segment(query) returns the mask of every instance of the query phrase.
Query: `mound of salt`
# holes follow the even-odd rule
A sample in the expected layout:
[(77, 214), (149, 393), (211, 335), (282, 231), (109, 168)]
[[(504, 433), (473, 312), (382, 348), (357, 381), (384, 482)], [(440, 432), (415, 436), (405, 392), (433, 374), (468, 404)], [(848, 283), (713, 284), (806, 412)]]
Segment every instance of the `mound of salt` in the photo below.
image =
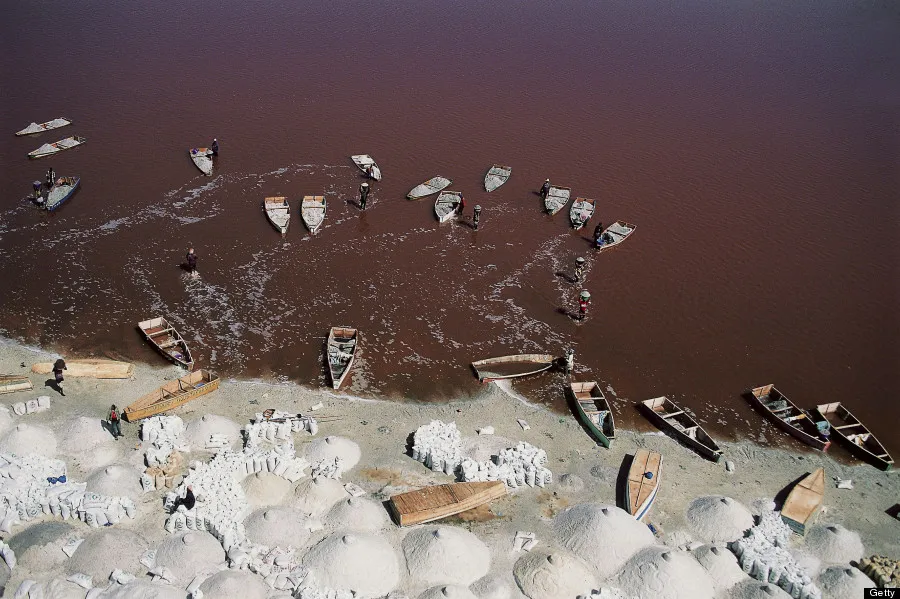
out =
[(141, 472), (130, 465), (109, 465), (94, 472), (86, 479), (87, 491), (109, 496), (124, 496), (136, 500), (143, 493), (140, 481)]
[(340, 501), (331, 508), (324, 520), (325, 525), (335, 530), (341, 528), (348, 530), (368, 532), (378, 531), (388, 525), (389, 521), (387, 513), (382, 505), (364, 497), (352, 497)]
[(137, 579), (125, 585), (112, 584), (94, 596), (97, 599), (186, 599), (186, 592), (170, 585), (161, 583), (156, 583), (146, 580)]
[(272, 473), (264, 472), (259, 472), (248, 476), (243, 480), (241, 484), (244, 490), (248, 503), (253, 507), (265, 507), (279, 504), (291, 489), (291, 483), (285, 479)]
[(469, 587), (478, 599), (512, 599), (512, 590), (504, 577), (497, 574), (489, 574), (474, 583)]
[(567, 473), (560, 476), (558, 482), (558, 487), (563, 491), (567, 493), (577, 493), (584, 489), (584, 480), (574, 474)]
[(314, 546), (304, 557), (303, 565), (308, 568), (315, 584), (337, 590), (354, 591), (358, 595), (379, 597), (388, 593), (396, 588), (400, 580), (400, 565), (399, 560), (392, 546), (381, 537), (366, 533), (354, 533), (330, 535)]
[(262, 578), (246, 571), (224, 570), (212, 575), (203, 582), (199, 588), (203, 595), (212, 598), (229, 598), (234, 597), (244, 599), (266, 599), (269, 590)]
[(360, 461), (361, 453), (359, 445), (350, 439), (338, 436), (330, 436), (318, 439), (308, 444), (304, 451), (304, 456), (313, 466), (321, 461), (333, 462), (336, 457), (340, 457), (342, 469), (346, 471), (354, 467)]
[(561, 544), (593, 567), (600, 578), (606, 578), (617, 572), (636, 552), (655, 543), (655, 538), (646, 526), (618, 507), (592, 503), (586, 503), (573, 506), (563, 511), (554, 518), (553, 527), (557, 538)]
[(76, 536), (74, 527), (66, 522), (50, 520), (34, 524), (18, 532), (8, 540), (8, 544), (13, 550), (19, 565), (30, 569), (34, 572), (45, 572), (63, 562), (68, 556), (60, 549), (70, 537)]
[(618, 576), (616, 587), (627, 589), (635, 599), (712, 599), (715, 593), (714, 585), (706, 571), (689, 553), (665, 547), (651, 546), (642, 550), (630, 559)]
[(718, 589), (729, 589), (748, 578), (739, 564), (735, 555), (723, 545), (704, 545), (691, 552), (694, 557), (706, 571)]
[(844, 564), (862, 559), (864, 552), (864, 548), (858, 533), (849, 530), (840, 525), (834, 524), (818, 525), (811, 528), (806, 535), (806, 545), (808, 550), (826, 564)]
[(741, 504), (730, 497), (718, 496), (704, 496), (693, 500), (689, 505), (686, 511), (686, 518), (689, 526), (695, 537), (711, 543), (720, 542), (730, 542), (742, 537), (745, 531), (754, 526), (754, 520), (751, 512)]
[(158, 549), (156, 555), (156, 566), (168, 567), (181, 585), (186, 585), (199, 573), (218, 570), (218, 566), (225, 562), (225, 553), (219, 541), (209, 533), (204, 531), (188, 531), (167, 538)]
[(117, 442), (110, 433), (104, 427), (104, 422), (97, 418), (82, 417), (66, 421), (65, 426), (60, 433), (59, 440), (59, 448), (61, 452), (75, 457), (83, 470), (89, 471), (117, 461), (121, 454), (123, 446), (122, 442)]
[(114, 569), (120, 569), (127, 573), (136, 574), (143, 572), (143, 567), (138, 560), (149, 547), (149, 543), (140, 534), (120, 528), (107, 528), (95, 532), (86, 538), (78, 547), (72, 557), (67, 560), (65, 566), (68, 573), (84, 573), (93, 577), (95, 581), (106, 580)]
[(588, 595), (596, 586), (596, 582), (587, 565), (578, 558), (558, 551), (549, 552), (537, 550), (531, 552), (517, 560), (513, 569), (514, 578), (521, 591), (531, 599), (571, 599), (580, 595)]
[(192, 421), (186, 425), (183, 435), (183, 439), (190, 447), (192, 452), (207, 450), (207, 444), (213, 434), (225, 435), (231, 445), (233, 445), (242, 439), (240, 426), (235, 422), (225, 417), (214, 414), (206, 414)]
[(9, 409), (0, 409), (0, 435), (6, 434), (14, 425), (13, 412)]
[(271, 547), (286, 547), (291, 546), (295, 548), (304, 547), (310, 538), (309, 520), (292, 508), (274, 506), (257, 510), (248, 516), (244, 523), (247, 536), (252, 542)]
[(427, 527), (415, 530), (406, 535), (402, 542), (402, 548), (406, 561), (407, 570), (414, 584), (426, 587), (444, 584), (468, 586), (487, 574), (490, 568), (490, 552), (486, 545), (472, 533), (459, 528), (442, 526), (440, 527)]
[(820, 574), (818, 584), (822, 591), (824, 599), (841, 599), (855, 597), (864, 597), (864, 589), (873, 588), (877, 586), (872, 580), (857, 568), (848, 566), (832, 566)]
[(0, 560), (0, 589), (5, 589), (8, 583), (11, 573), (10, 569), (4, 560)]
[(307, 478), (301, 481), (294, 490), (294, 495), (291, 501), (291, 505), (308, 514), (315, 516), (322, 516), (337, 502), (350, 496), (341, 483), (334, 479), (319, 477), (315, 479)]
[(36, 454), (46, 457), (55, 457), (58, 446), (57, 438), (51, 430), (43, 426), (23, 423), (19, 423), (8, 432), (0, 441), (0, 453), (9, 453), (19, 455)]
[(32, 586), (29, 590), (27, 597), (43, 597), (57, 599), (84, 599), (87, 591), (82, 587), (63, 578), (55, 578), (48, 581), (40, 582)]
[(465, 586), (449, 585), (446, 586), (437, 586), (427, 590), (418, 597), (418, 599), (480, 599)]
[(727, 599), (791, 599), (790, 595), (776, 585), (768, 583), (763, 583), (753, 579), (749, 579), (733, 587), (728, 595), (726, 595)]

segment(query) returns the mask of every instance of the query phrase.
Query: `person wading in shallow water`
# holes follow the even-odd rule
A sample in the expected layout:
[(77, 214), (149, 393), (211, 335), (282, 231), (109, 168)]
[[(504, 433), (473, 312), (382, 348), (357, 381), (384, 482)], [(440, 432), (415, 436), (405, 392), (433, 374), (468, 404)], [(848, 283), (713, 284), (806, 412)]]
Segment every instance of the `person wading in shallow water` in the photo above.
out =
[(54, 364), (52, 372), (53, 372), (55, 380), (55, 385), (60, 395), (65, 396), (65, 394), (61, 386), (63, 381), (64, 381), (63, 370), (67, 370), (66, 364), (64, 359), (60, 358)]
[(603, 232), (603, 228), (602, 221), (597, 223), (599, 224), (595, 227), (593, 238), (595, 245), (597, 244)]
[(566, 374), (571, 374), (574, 369), (574, 357), (575, 353), (573, 349), (570, 348), (566, 350), (566, 354), (564, 358), (564, 368)]
[(188, 252), (186, 256), (186, 263), (188, 271), (192, 276), (198, 276), (197, 269), (197, 256), (194, 252), (194, 248), (190, 247)]
[(108, 421), (112, 434), (117, 441), (122, 435), (120, 427), (120, 420), (119, 413), (115, 404), (112, 404), (108, 416)]
[(215, 137), (211, 145), (211, 148), (213, 156), (218, 156), (219, 150), (219, 145), (216, 138)]
[(550, 186), (551, 188), (550, 180), (546, 179), (542, 187), (541, 186), (540, 194), (543, 199), (547, 199), (546, 198), (549, 192)]
[(477, 231), (479, 226), (480, 216), (482, 210), (480, 205), (476, 205), (474, 208), (473, 221), (474, 230)]
[(363, 182), (360, 186), (360, 206), (361, 210), (366, 210), (366, 205), (367, 199), (369, 192), (369, 183)]
[(584, 272), (585, 264), (585, 259), (580, 256), (576, 258), (575, 263), (574, 275), (575, 283), (578, 283), (582, 281)]
[(47, 172), (46, 177), (46, 184), (48, 188), (52, 188), (56, 178), (56, 174), (52, 167), (50, 167)]
[(578, 320), (582, 320), (586, 319), (587, 315), (588, 308), (590, 303), (590, 293), (586, 290), (582, 290), (580, 294), (579, 301), (579, 315)]

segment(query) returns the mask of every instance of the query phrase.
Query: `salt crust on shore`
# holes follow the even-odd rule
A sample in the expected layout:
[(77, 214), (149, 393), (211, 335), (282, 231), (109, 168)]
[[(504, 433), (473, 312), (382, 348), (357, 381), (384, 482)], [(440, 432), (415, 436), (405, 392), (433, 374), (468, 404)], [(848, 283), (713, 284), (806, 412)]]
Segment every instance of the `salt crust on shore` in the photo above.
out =
[(203, 582), (199, 588), (205, 597), (212, 599), (225, 598), (256, 599), (266, 599), (269, 589), (260, 577), (245, 571), (225, 570), (212, 575)]
[(55, 578), (44, 582), (40, 582), (34, 585), (30, 588), (26, 597), (30, 598), (55, 599), (84, 599), (86, 594), (86, 590), (80, 586), (63, 578)]
[(725, 596), (728, 599), (791, 599), (791, 596), (782, 589), (773, 584), (765, 583), (752, 579), (741, 583), (732, 588), (731, 592)]
[(207, 450), (207, 443), (213, 434), (225, 435), (232, 446), (242, 439), (240, 425), (228, 418), (215, 414), (205, 414), (199, 418), (188, 423), (183, 434), (183, 438), (190, 446), (192, 452)]
[[(83, 470), (90, 471), (112, 463), (118, 460), (124, 443), (116, 440), (103, 426), (103, 421), (97, 418), (90, 418), (82, 416), (69, 421), (63, 429), (59, 438), (59, 450), (69, 456), (74, 456)], [(113, 492), (113, 496), (121, 494)]]
[(833, 566), (828, 568), (819, 575), (818, 585), (823, 593), (823, 599), (842, 599), (856, 597), (864, 597), (864, 588), (873, 588), (877, 586), (872, 580), (857, 568), (849, 566)]
[(449, 585), (446, 586), (438, 586), (428, 589), (417, 598), (419, 599), (480, 599), (465, 586)]
[(68, 522), (50, 520), (36, 523), (21, 530), (8, 539), (8, 543), (15, 553), (19, 567), (26, 567), (35, 573), (46, 571), (60, 564), (68, 558), (61, 548), (69, 538), (78, 536), (84, 530), (78, 531)]
[(579, 595), (588, 595), (596, 586), (596, 582), (587, 565), (578, 558), (559, 551), (548, 552), (539, 550), (531, 552), (517, 560), (513, 570), (515, 581), (523, 593), (531, 599), (571, 599)]
[(143, 567), (139, 561), (141, 556), (149, 547), (149, 543), (140, 534), (120, 528), (110, 528), (97, 531), (85, 538), (65, 565), (66, 571), (71, 574), (84, 573), (93, 577), (95, 582), (106, 581), (114, 569), (120, 569), (128, 573), (136, 575), (143, 572)]
[(33, 453), (44, 457), (53, 458), (57, 452), (58, 443), (56, 435), (49, 429), (40, 425), (23, 423), (19, 423), (8, 432), (0, 441), (0, 453), (9, 453), (19, 455)]
[(332, 530), (342, 529), (368, 532), (374, 532), (385, 528), (389, 523), (387, 513), (382, 505), (364, 497), (351, 497), (340, 501), (331, 508), (324, 520), (324, 524)]
[(729, 497), (715, 495), (696, 498), (689, 505), (686, 511), (686, 519), (694, 536), (706, 542), (730, 542), (742, 537), (745, 531), (754, 526), (754, 520), (750, 511), (740, 503)]
[(156, 566), (161, 566), (169, 568), (179, 584), (186, 585), (199, 573), (216, 571), (219, 566), (225, 562), (225, 552), (221, 544), (214, 536), (204, 531), (189, 531), (174, 535), (165, 540), (159, 548), (156, 554)]
[(257, 510), (246, 518), (244, 524), (249, 539), (253, 542), (272, 547), (289, 547), (300, 548), (306, 545), (310, 536), (309, 522), (304, 515), (288, 507), (274, 506)]
[(864, 557), (864, 547), (858, 533), (849, 530), (838, 524), (815, 525), (806, 534), (806, 547), (811, 554), (818, 558), (825, 564), (846, 564), (852, 561), (858, 561)]
[(251, 507), (256, 508), (278, 505), (291, 490), (291, 483), (285, 479), (272, 473), (266, 472), (260, 472), (247, 476), (241, 483), (247, 501)]
[(129, 465), (112, 464), (104, 467), (92, 473), (86, 480), (86, 491), (113, 497), (118, 496), (124, 496), (136, 501), (143, 493), (140, 481), (140, 471)]
[(749, 578), (739, 564), (733, 552), (722, 544), (702, 545), (691, 553), (707, 572), (717, 589), (728, 589)]
[(714, 584), (705, 570), (689, 553), (667, 547), (651, 546), (642, 550), (629, 560), (618, 576), (616, 586), (621, 589), (626, 589), (636, 599), (712, 599), (715, 594)]
[(358, 595), (379, 597), (395, 589), (400, 582), (400, 564), (395, 550), (384, 538), (367, 533), (336, 533), (326, 538), (312, 548), (303, 559), (303, 565), (309, 569), (314, 584), (338, 590), (354, 590)]
[(350, 496), (339, 481), (322, 477), (313, 479), (307, 478), (301, 481), (294, 490), (294, 494), (290, 504), (303, 512), (314, 516), (322, 516), (337, 502)]
[(560, 476), (558, 482), (558, 487), (563, 491), (567, 493), (577, 493), (583, 490), (585, 485), (583, 480), (575, 474), (567, 473)]
[(490, 552), (487, 546), (473, 534), (463, 529), (444, 526), (436, 527), (430, 526), (411, 531), (402, 541), (402, 548), (406, 561), (407, 570), (413, 583), (425, 587), (430, 587), (443, 584), (468, 586), (487, 574), (490, 569), (491, 559)]
[(312, 441), (304, 449), (303, 456), (314, 466), (321, 461), (334, 462), (335, 458), (340, 458), (342, 470), (347, 471), (354, 467), (359, 461), (361, 457), (361, 450), (357, 443), (344, 437), (332, 435)]

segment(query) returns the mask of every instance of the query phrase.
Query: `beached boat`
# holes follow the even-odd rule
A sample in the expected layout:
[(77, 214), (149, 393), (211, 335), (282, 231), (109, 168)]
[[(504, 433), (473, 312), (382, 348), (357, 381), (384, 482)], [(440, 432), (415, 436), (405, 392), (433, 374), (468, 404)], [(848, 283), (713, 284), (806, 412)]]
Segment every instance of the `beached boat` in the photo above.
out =
[(193, 162), (202, 173), (208, 176), (212, 176), (213, 162), (210, 156), (212, 156), (212, 150), (205, 148), (192, 148), (189, 150), (189, 154)]
[(858, 458), (886, 471), (892, 469), (894, 461), (885, 448), (869, 430), (845, 407), (839, 402), (818, 405), (815, 411), (817, 419), (827, 421), (833, 434), (837, 436), (837, 440), (845, 444), (849, 451)]
[(446, 222), (451, 219), (457, 212), (462, 199), (462, 193), (453, 191), (442, 191), (436, 200), (435, 205), (435, 213), (440, 223)]
[(813, 421), (807, 412), (799, 408), (788, 399), (771, 384), (760, 387), (754, 388), (746, 395), (751, 404), (759, 410), (773, 422), (778, 428), (813, 447), (822, 451), (826, 451), (830, 445), (828, 421), (823, 421), (819, 424)]
[[(103, 359), (81, 359), (79, 360), (66, 360), (66, 369), (63, 373), (65, 377), (74, 377), (104, 379), (124, 379), (132, 377), (134, 369), (133, 364), (125, 362)], [(34, 374), (50, 374), (53, 369), (54, 362), (35, 363), (31, 369)]]
[(723, 453), (717, 444), (695, 420), (667, 397), (664, 396), (643, 401), (638, 404), (648, 419), (664, 432), (670, 433), (677, 440), (698, 452), (703, 456), (715, 462), (719, 461)]
[(48, 211), (52, 211), (58, 208), (72, 196), (80, 183), (80, 177), (59, 177), (49, 192), (44, 206)]
[(290, 221), (290, 207), (287, 198), (279, 196), (280, 197), (266, 197), (264, 200), (264, 210), (269, 221), (283, 236), (286, 234)]
[(615, 247), (629, 237), (636, 229), (635, 225), (621, 221), (616, 221), (604, 230), (600, 237), (601, 245), (597, 246), (599, 251), (603, 251)]
[(193, 360), (186, 343), (181, 336), (164, 317), (158, 317), (139, 322), (138, 327), (143, 333), (147, 341), (152, 345), (164, 356), (175, 363), (189, 370), (193, 369)]
[(305, 225), (311, 233), (316, 233), (323, 224), (326, 213), (326, 200), (324, 196), (304, 196), (301, 203), (301, 217)]
[(40, 124), (32, 122), (29, 126), (17, 132), (15, 135), (20, 136), (30, 135), (63, 127), (72, 124), (71, 120), (61, 117)]
[(544, 200), (545, 210), (551, 215), (555, 215), (569, 202), (571, 191), (569, 187), (551, 186), (548, 191), (547, 195)]
[(370, 178), (379, 181), (383, 178), (380, 169), (371, 156), (367, 155), (354, 155), (350, 157), (352, 160), (360, 170)]
[(333, 389), (338, 389), (344, 381), (352, 366), (358, 346), (359, 334), (357, 329), (344, 326), (330, 328), (326, 346), (329, 371)]
[(507, 182), (511, 174), (511, 167), (502, 165), (494, 164), (485, 175), (484, 184), (486, 192), (491, 192), (498, 188)]
[(596, 440), (603, 446), (608, 448), (615, 437), (615, 426), (613, 413), (598, 383), (594, 382), (578, 382), (569, 384), (569, 391), (575, 407), (578, 419), (583, 422)]
[(638, 449), (635, 453), (630, 466), (627, 480), (625, 501), (626, 509), (636, 520), (641, 521), (648, 513), (658, 493), (663, 457), (660, 453), (646, 449)]
[(407, 195), (408, 199), (413, 200), (421, 198), (441, 191), (449, 186), (453, 182), (450, 179), (439, 176), (437, 176), (422, 183), (413, 188)]
[(487, 482), (469, 482), (435, 485), (392, 496), (389, 502), (390, 511), (394, 519), (401, 527), (425, 523), (448, 517), (477, 507), (499, 498), (504, 497), (507, 493), (506, 484), (501, 481), (491, 481)]
[(782, 507), (781, 514), (782, 520), (797, 534), (804, 536), (809, 525), (813, 524), (822, 507), (824, 496), (824, 468), (820, 467), (797, 483), (788, 495)]
[(578, 197), (573, 203), (570, 210), (570, 221), (572, 225), (576, 230), (580, 229), (589, 221), (593, 214), (595, 209), (595, 200)]
[(219, 377), (208, 371), (203, 369), (190, 373), (178, 379), (167, 383), (155, 390), (143, 396), (125, 408), (124, 413), (125, 421), (134, 422), (140, 419), (160, 414), (184, 404), (192, 400), (218, 389), (220, 381)]
[(29, 158), (36, 159), (55, 154), (59, 152), (79, 146), (86, 142), (86, 138), (76, 136), (72, 136), (53, 143), (47, 143), (29, 153)]
[(12, 393), (18, 391), (27, 391), (33, 389), (33, 385), (27, 376), (19, 375), (0, 375), (0, 394)]
[(476, 361), (471, 364), (481, 382), (488, 382), (494, 380), (516, 378), (538, 373), (549, 369), (554, 365), (555, 357), (547, 354), (521, 354), (492, 358)]

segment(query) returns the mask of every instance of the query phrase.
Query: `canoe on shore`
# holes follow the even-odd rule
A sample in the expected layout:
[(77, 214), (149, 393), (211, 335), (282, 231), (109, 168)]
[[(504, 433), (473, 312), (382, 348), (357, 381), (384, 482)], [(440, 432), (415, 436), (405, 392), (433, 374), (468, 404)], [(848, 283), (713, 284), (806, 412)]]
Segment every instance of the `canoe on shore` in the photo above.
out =
[(715, 462), (719, 461), (723, 453), (718, 445), (695, 420), (667, 397), (664, 396), (643, 401), (638, 404), (639, 408), (643, 411), (647, 418), (663, 431), (672, 435), (675, 439), (693, 449), (703, 456)]
[(883, 470), (887, 471), (892, 469), (894, 461), (885, 448), (869, 430), (845, 407), (839, 402), (818, 405), (815, 411), (817, 419), (829, 422), (832, 433), (832, 437), (836, 436), (838, 441), (843, 443), (854, 456)]
[(547, 195), (544, 200), (545, 210), (551, 215), (555, 215), (569, 202), (571, 191), (569, 187), (551, 186), (548, 191)]
[(578, 197), (573, 203), (570, 210), (570, 221), (573, 227), (577, 230), (581, 229), (589, 221), (593, 214), (595, 209), (595, 200)]
[(45, 204), (45, 208), (49, 211), (53, 211), (58, 208), (72, 196), (80, 183), (80, 177), (59, 177), (49, 192)]
[(407, 195), (408, 199), (413, 200), (421, 198), (441, 191), (449, 186), (452, 182), (452, 180), (441, 176), (437, 176), (422, 183), (413, 188)]
[(290, 208), (289, 203), (286, 197), (266, 197), (264, 200), (264, 210), (269, 221), (283, 236), (286, 234), (290, 221)]
[(615, 437), (615, 426), (613, 414), (607, 401), (598, 383), (594, 382), (578, 382), (569, 384), (569, 391), (579, 420), (584, 423), (594, 438), (604, 447), (609, 448), (612, 441)]
[(29, 158), (36, 159), (55, 154), (62, 151), (76, 147), (83, 144), (87, 141), (84, 137), (72, 136), (53, 143), (47, 143), (28, 154)]
[(193, 369), (193, 359), (184, 339), (164, 317), (157, 317), (148, 320), (139, 322), (137, 326), (142, 332), (148, 342), (152, 345), (164, 356), (176, 364), (189, 370)]
[(816, 518), (822, 507), (824, 496), (824, 468), (820, 467), (797, 483), (788, 495), (782, 507), (781, 514), (782, 520), (797, 534), (804, 536), (809, 526), (814, 523)]
[(29, 126), (19, 131), (14, 135), (18, 136), (22, 136), (35, 134), (54, 129), (60, 128), (72, 124), (71, 120), (61, 117), (40, 124), (32, 122)]
[(304, 196), (301, 203), (301, 217), (305, 225), (312, 234), (316, 233), (323, 224), (326, 213), (326, 200), (324, 196)]
[(641, 521), (648, 513), (658, 493), (663, 457), (660, 453), (645, 449), (637, 449), (629, 469), (626, 491), (625, 505), (627, 510), (636, 520)]
[(352, 155), (351, 158), (355, 165), (368, 177), (378, 181), (382, 180), (382, 173), (372, 157), (368, 155)]
[(501, 481), (491, 481), (487, 482), (469, 482), (435, 485), (397, 495), (391, 497), (389, 503), (391, 513), (394, 519), (401, 527), (425, 523), (448, 517), (477, 507), (506, 495), (507, 491), (505, 483)]
[[(132, 377), (134, 369), (133, 364), (125, 362), (103, 359), (82, 359), (80, 360), (66, 360), (66, 369), (63, 373), (65, 377), (74, 377), (104, 379), (126, 379)], [(48, 374), (52, 373), (54, 362), (45, 362), (33, 364), (31, 371), (36, 374)]]
[(631, 235), (637, 227), (635, 225), (622, 221), (616, 221), (603, 231), (599, 239), (597, 247), (599, 251), (604, 251), (612, 248), (621, 243)]
[(830, 445), (828, 421), (822, 421), (821, 425), (813, 422), (808, 413), (798, 407), (775, 388), (773, 384), (760, 387), (754, 388), (749, 392), (745, 394), (749, 402), (780, 429), (809, 445), (822, 451), (826, 451)]
[(132, 422), (168, 411), (219, 388), (219, 377), (208, 371), (203, 369), (190, 373), (178, 379), (167, 383), (155, 390), (143, 396), (125, 408), (124, 413), (125, 420)]
[(550, 369), (553, 365), (555, 360), (554, 356), (546, 354), (520, 354), (479, 360), (471, 364), (481, 382), (489, 382), (493, 380), (516, 378), (538, 373)]
[(33, 389), (33, 385), (28, 377), (23, 375), (0, 375), (0, 394), (12, 393), (18, 391), (27, 391)]
[(462, 193), (453, 191), (442, 191), (436, 200), (435, 205), (435, 213), (440, 223), (444, 223), (456, 215), (462, 199)]
[(189, 154), (192, 160), (197, 167), (204, 175), (211, 176), (213, 168), (213, 162), (210, 157), (212, 154), (212, 150), (205, 148), (193, 148), (189, 150)]
[(511, 174), (511, 167), (503, 165), (499, 165), (495, 164), (490, 168), (485, 177), (484, 182), (485, 190), (490, 193), (507, 182)]
[(357, 329), (344, 326), (330, 328), (326, 346), (329, 372), (333, 388), (338, 390), (351, 369), (358, 348), (359, 334)]

